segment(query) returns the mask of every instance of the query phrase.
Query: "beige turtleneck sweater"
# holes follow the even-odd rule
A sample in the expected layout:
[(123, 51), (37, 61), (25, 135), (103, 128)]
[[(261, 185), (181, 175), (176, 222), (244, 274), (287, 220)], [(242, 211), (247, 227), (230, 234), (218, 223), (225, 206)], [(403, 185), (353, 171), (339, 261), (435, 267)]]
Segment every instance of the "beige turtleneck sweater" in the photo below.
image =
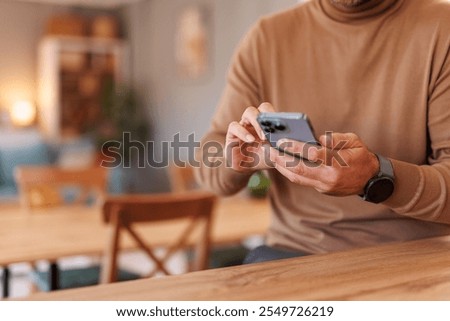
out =
[[(275, 170), (268, 171), (272, 182), (270, 194), (273, 216), (267, 239), (267, 244), (314, 253), (318, 253), (372, 245), (384, 242), (409, 240), (450, 233), (450, 172), (450, 2), (441, 0), (372, 0), (360, 7), (349, 10), (338, 9), (327, 0), (312, 0), (294, 8), (259, 20), (241, 42), (232, 61), (227, 84), (210, 129), (202, 141), (216, 141), (224, 144), (228, 123), (239, 119), (247, 106), (256, 106), (265, 101), (270, 102), (280, 111), (308, 113), (318, 136), (328, 131), (356, 133), (371, 150), (392, 160), (396, 178), (395, 192), (385, 203), (377, 205), (362, 201), (359, 196), (337, 197), (323, 195), (313, 189), (293, 184)], [(197, 174), (203, 185), (221, 194), (232, 194), (245, 187), (249, 177), (224, 167), (212, 168), (202, 165)], [(218, 154), (215, 160), (223, 160)]]

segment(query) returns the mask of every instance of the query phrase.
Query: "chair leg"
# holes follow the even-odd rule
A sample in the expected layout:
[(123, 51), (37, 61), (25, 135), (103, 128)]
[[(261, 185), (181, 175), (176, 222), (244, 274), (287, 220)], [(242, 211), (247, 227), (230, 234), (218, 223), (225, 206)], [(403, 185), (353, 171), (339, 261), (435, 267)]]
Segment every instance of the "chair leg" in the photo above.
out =
[(117, 208), (111, 215), (111, 224), (109, 227), (109, 233), (107, 246), (103, 258), (100, 277), (100, 283), (104, 284), (113, 282), (117, 280), (117, 266), (118, 252), (120, 241), (120, 227), (121, 229), (120, 213)]
[(49, 285), (50, 291), (57, 290), (60, 288), (59, 279), (59, 270), (57, 262), (51, 262), (50, 265), (49, 281)]
[(196, 258), (194, 264), (194, 271), (203, 270), (207, 269), (208, 267), (210, 251), (210, 232), (212, 228), (212, 223), (210, 218), (209, 218), (204, 222), (205, 226), (204, 227), (206, 231), (203, 235), (202, 238), (203, 238), (196, 247)]
[(3, 269), (2, 289), (2, 296), (3, 298), (7, 298), (9, 295), (9, 284), (10, 272), (8, 267), (6, 265)]

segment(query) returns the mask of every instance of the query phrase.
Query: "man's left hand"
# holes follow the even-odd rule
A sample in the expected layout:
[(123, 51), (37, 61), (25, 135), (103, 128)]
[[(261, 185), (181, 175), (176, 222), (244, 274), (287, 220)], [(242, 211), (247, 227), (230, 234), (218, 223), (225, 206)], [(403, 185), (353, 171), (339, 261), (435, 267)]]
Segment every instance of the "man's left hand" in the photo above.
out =
[(362, 194), (365, 186), (368, 181), (378, 173), (379, 169), (379, 163), (376, 155), (370, 152), (358, 136), (352, 133), (328, 133), (320, 137), (319, 141), (321, 146), (301, 142), (292, 140), (280, 140), (277, 145), (281, 149), (288, 153), (284, 153), (272, 148), (270, 152), (270, 157), (278, 171), (292, 182), (298, 184), (315, 188), (319, 192), (329, 195), (344, 196)]

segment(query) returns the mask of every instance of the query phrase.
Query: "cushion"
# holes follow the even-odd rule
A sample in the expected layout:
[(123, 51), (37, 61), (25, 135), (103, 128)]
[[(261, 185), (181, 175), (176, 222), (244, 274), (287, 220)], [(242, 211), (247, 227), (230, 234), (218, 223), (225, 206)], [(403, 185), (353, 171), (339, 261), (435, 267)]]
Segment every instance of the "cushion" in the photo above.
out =
[(109, 170), (108, 183), (108, 193), (111, 194), (120, 194), (124, 192), (122, 187), (125, 173), (123, 169), (119, 167), (118, 168), (114, 168)]
[(42, 165), (50, 163), (50, 157), (49, 150), (44, 143), (37, 143), (27, 146), (13, 146), (3, 147), (0, 151), (0, 171), (2, 179), (3, 184), (14, 185), (14, 170), (17, 165)]
[(0, 185), (0, 202), (7, 201), (13, 201), (17, 199), (17, 190), (15, 186), (4, 185)]

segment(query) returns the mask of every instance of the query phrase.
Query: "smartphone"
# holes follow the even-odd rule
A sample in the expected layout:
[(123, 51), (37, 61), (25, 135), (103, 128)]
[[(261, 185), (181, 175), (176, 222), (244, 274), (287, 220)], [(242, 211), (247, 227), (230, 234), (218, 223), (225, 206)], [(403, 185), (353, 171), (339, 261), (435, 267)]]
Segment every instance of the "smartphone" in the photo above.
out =
[(284, 138), (309, 143), (309, 144), (320, 145), (316, 138), (312, 127), (306, 114), (300, 113), (278, 112), (273, 113), (260, 113), (257, 118), (257, 120), (267, 139), (271, 146), (277, 149), (282, 150), (276, 146), (279, 140)]

